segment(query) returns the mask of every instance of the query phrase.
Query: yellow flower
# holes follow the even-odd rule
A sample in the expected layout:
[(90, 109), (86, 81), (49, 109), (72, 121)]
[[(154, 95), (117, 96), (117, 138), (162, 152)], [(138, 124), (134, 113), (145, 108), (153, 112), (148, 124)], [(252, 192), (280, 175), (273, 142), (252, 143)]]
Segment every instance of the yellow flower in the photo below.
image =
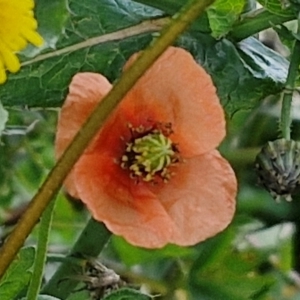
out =
[(25, 48), (28, 43), (30, 43), (36, 46), (40, 46), (43, 42), (42, 37), (36, 32), (37, 24), (33, 14), (34, 2), (33, 0), (0, 0), (0, 84), (6, 82), (6, 69), (13, 73), (19, 71), (20, 67), (20, 63), (18, 58), (15, 53)]

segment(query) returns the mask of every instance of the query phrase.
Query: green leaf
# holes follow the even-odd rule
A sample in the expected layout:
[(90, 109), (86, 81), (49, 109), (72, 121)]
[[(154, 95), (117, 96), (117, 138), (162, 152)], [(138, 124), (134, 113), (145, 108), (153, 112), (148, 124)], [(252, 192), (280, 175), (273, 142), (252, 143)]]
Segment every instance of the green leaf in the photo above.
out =
[(157, 8), (171, 15), (178, 11), (186, 2), (186, 0), (163, 0), (165, 1), (157, 0), (132, 0), (135, 2), (141, 3), (149, 6)]
[(32, 273), (28, 270), (32, 267), (34, 261), (35, 251), (34, 247), (28, 247), (22, 249), (19, 253), (16, 258), (10, 266), (0, 283), (0, 300), (11, 300), (27, 286), (29, 282)]
[(288, 61), (277, 53), (268, 48), (254, 38), (249, 38), (241, 42), (236, 46), (228, 40), (224, 39), (217, 41), (206, 35), (198, 34), (191, 35), (185, 34), (179, 41), (179, 45), (189, 50), (197, 61), (203, 66), (212, 77), (217, 89), (221, 102), (229, 116), (242, 109), (252, 109), (266, 96), (280, 92), (285, 83), (288, 69)]
[[(177, 13), (186, 2), (186, 0), (163, 0), (165, 1), (157, 0), (132, 0), (139, 3), (140, 3), (159, 9), (167, 14), (171, 16)], [(209, 24), (207, 13), (203, 13), (191, 26), (192, 29), (199, 31), (203, 33), (210, 33), (211, 31)]]
[(291, 49), (293, 43), (296, 37), (297, 40), (297, 35), (291, 30), (286, 26), (282, 24), (280, 25), (274, 26), (273, 28), (278, 34), (282, 43), (287, 46)]
[(0, 137), (2, 133), (5, 128), (5, 125), (8, 119), (8, 113), (4, 108), (1, 102), (0, 103)]
[(153, 298), (151, 297), (150, 297), (135, 290), (127, 288), (122, 288), (122, 289), (115, 291), (111, 293), (107, 296), (102, 299), (104, 300), (148, 300)]
[(300, 0), (290, 0), (291, 7), (296, 13), (296, 14), (300, 12)]
[(31, 46), (29, 46), (21, 53), (28, 57), (32, 57), (38, 54), (43, 50), (49, 48), (55, 49), (58, 41), (60, 37), (64, 34), (65, 30), (66, 23), (69, 17), (69, 12), (67, 8), (68, 7), (67, 0), (54, 0), (50, 1), (43, 0), (36, 1), (35, 16), (38, 21), (38, 31), (42, 36), (44, 40), (44, 44), (39, 48)]
[(224, 36), (232, 29), (233, 25), (238, 19), (243, 10), (245, 4), (245, 0), (218, 0), (214, 2), (214, 3), (207, 11), (210, 25), (212, 32), (213, 37), (218, 38)]
[(44, 0), (38, 0), (36, 6), (36, 15), (38, 22), (38, 31), (43, 37), (46, 43), (43, 48), (55, 48), (58, 41), (61, 36), (65, 33), (66, 27), (66, 23), (69, 17), (68, 5), (67, 0), (54, 0), (50, 1)]
[[(103, 74), (112, 82), (119, 77), (123, 66), (129, 56), (133, 53), (142, 49), (153, 39), (150, 33), (124, 38), (117, 34), (120, 40), (111, 41), (77, 50), (77, 43), (95, 36), (100, 36), (130, 26), (135, 25), (146, 19), (157, 17), (161, 12), (128, 0), (121, 1), (105, 0), (101, 1), (89, 0), (83, 3), (78, 0), (72, 0), (69, 7), (73, 13), (70, 17), (66, 31), (66, 35), (59, 40), (58, 47), (62, 49), (67, 46), (72, 46), (66, 53), (24, 66), (19, 73), (9, 76), (9, 81), (0, 88), (0, 96), (4, 104), (9, 106), (22, 105), (33, 107), (53, 107), (61, 105), (66, 95), (69, 84), (73, 75), (80, 71), (98, 72)], [(288, 66), (288, 61), (253, 38), (246, 39), (236, 46), (228, 40), (224, 39), (217, 41), (209, 35), (196, 31), (192, 31), (183, 35), (178, 41), (178, 45), (187, 49), (193, 54), (195, 58), (212, 76), (222, 103), (229, 115), (241, 109), (250, 109), (256, 106), (262, 99), (270, 94), (280, 92), (285, 82)]]
[[(36, 62), (32, 61), (26, 61), (20, 72), (16, 74), (9, 74), (7, 83), (2, 85), (0, 91), (0, 97), (5, 105), (9, 106), (20, 105), (26, 106), (51, 107), (61, 105), (72, 77), (76, 73), (81, 71), (100, 72), (113, 81), (118, 77), (125, 62), (131, 54), (144, 48), (152, 40), (152, 35), (143, 33), (147, 26), (143, 25), (140, 30), (141, 34), (133, 33), (128, 28), (150, 18), (157, 18), (162, 12), (128, 0), (90, 0), (86, 1), (72, 0), (69, 4), (70, 10), (64, 36), (62, 34), (56, 44), (57, 49), (64, 49), (69, 46), (73, 46), (66, 53), (60, 54), (48, 48), (48, 53), (53, 57)], [(104, 42), (91, 46), (89, 38), (97, 37), (104, 36)], [(127, 28), (126, 34), (122, 32), (116, 34), (112, 41), (110, 36), (103, 35)], [(83, 48), (78, 50), (78, 45), (81, 41), (88, 44)], [(47, 14), (47, 6), (43, 10)]]
[(295, 14), (292, 9), (288, 6), (286, 1), (284, 0), (258, 0), (259, 3), (269, 11), (272, 13), (276, 14), (276, 15), (288, 17), (289, 16), (295, 16)]

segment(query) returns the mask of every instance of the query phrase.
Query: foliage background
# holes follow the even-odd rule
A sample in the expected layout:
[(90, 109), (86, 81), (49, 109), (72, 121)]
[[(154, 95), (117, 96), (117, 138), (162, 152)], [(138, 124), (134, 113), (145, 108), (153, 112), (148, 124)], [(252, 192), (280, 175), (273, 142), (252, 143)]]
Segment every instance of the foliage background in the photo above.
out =
[[(300, 255), (299, 236), (300, 216), (299, 197), (295, 196), (293, 202), (275, 203), (269, 194), (258, 186), (253, 165), (255, 156), (265, 142), (278, 138), (278, 119), (280, 115), (280, 93), (284, 86), (288, 70), (289, 56), (278, 53), (267, 47), (257, 39), (257, 32), (273, 25), (296, 19), (298, 5), (286, 9), (280, 0), (260, 1), (265, 10), (247, 19), (244, 14), (252, 11), (256, 5), (255, 1), (237, 0), (219, 0), (178, 39), (175, 44), (190, 51), (198, 62), (211, 74), (227, 116), (228, 124), (228, 135), (219, 149), (234, 167), (239, 181), (239, 192), (235, 219), (225, 231), (213, 238), (193, 247), (185, 248), (171, 245), (159, 250), (146, 250), (131, 246), (119, 237), (113, 236), (100, 255), (101, 260), (134, 285), (142, 286), (144, 291), (161, 299), (241, 300), (246, 299), (300, 300)], [(16, 219), (22, 212), (55, 163), (53, 151), (53, 144), (57, 114), (67, 92), (69, 82), (74, 74), (80, 71), (102, 72), (112, 83), (119, 77), (124, 64), (130, 55), (145, 48), (156, 35), (169, 16), (175, 13), (186, 2), (182, 0), (138, 0), (68, 0), (37, 0), (36, 5), (36, 16), (39, 23), (39, 31), (46, 41), (44, 47), (40, 49), (29, 47), (20, 55), (24, 65), (19, 73), (9, 75), (8, 82), (0, 87), (0, 99), (3, 105), (0, 109), (0, 129), (2, 133), (0, 149), (0, 215), (2, 240), (6, 237)], [(70, 249), (89, 217), (84, 207), (79, 203), (70, 201), (62, 191), (57, 198), (50, 238), (45, 280), (50, 278), (60, 260)], [(25, 248), (20, 254), (17, 272), (11, 273), (0, 284), (0, 299), (21, 298), (30, 279), (29, 271), (34, 259), (34, 248)], [(297, 140), (300, 132), (299, 100), (296, 94), (293, 109), (293, 138)], [(288, 53), (295, 35), (283, 27), (276, 27)], [(70, 294), (69, 299), (88, 299), (88, 291), (84, 290)], [(35, 245), (37, 240), (36, 229), (26, 242), (27, 246)], [(110, 299), (132, 299), (124, 294)], [(292, 30), (295, 26), (295, 21), (286, 25)], [(101, 42), (94, 43), (93, 37), (101, 37)]]

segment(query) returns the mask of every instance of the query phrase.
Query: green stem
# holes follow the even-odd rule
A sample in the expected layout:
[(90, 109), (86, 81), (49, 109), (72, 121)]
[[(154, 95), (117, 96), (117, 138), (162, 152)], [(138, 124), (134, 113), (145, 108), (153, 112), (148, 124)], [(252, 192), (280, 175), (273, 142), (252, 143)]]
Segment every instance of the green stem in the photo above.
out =
[(154, 62), (176, 39), (214, 0), (190, 0), (182, 9), (170, 22), (162, 31), (160, 35), (139, 57), (134, 64), (123, 73), (123, 75), (104, 99), (99, 104), (75, 137), (73, 141), (52, 170), (36, 195), (32, 200), (27, 210), (18, 223), (0, 250), (0, 278), (1, 278), (30, 233), (48, 204), (53, 197), (58, 191), (66, 177), (86, 147), (117, 105), (138, 80)]
[(111, 234), (106, 228), (103, 223), (99, 223), (93, 219), (90, 219), (71, 251), (60, 266), (56, 272), (44, 288), (43, 287), (42, 293), (56, 297), (63, 300), (67, 298), (74, 289), (79, 282), (76, 280), (72, 279), (72, 276), (77, 275), (82, 275), (82, 265), (78, 263), (78, 260), (89, 257), (97, 257), (110, 238)]
[(258, 33), (261, 31), (271, 27), (275, 25), (282, 24), (285, 22), (295, 19), (295, 15), (287, 15), (283, 16), (274, 14), (264, 9), (261, 9), (254, 12), (247, 14), (247, 17), (242, 18), (238, 23), (236, 23), (233, 29), (229, 34), (228, 38), (236, 42), (240, 41), (248, 37)]
[(27, 299), (31, 299), (33, 300), (37, 299), (39, 292), (42, 280), (44, 267), (47, 255), (47, 248), (52, 219), (55, 204), (55, 200), (52, 200), (47, 208), (44, 212), (41, 219), (40, 223), (37, 248), (35, 259), (33, 272), (29, 288), (27, 294)]
[[(296, 39), (294, 45), (291, 56), (290, 62), (287, 79), (286, 81), (285, 88), (282, 94), (282, 106), (281, 113), (280, 128), (282, 133), (282, 137), (288, 140), (291, 138), (291, 106), (293, 95), (294, 90), (296, 85), (296, 81), (298, 73), (300, 62), (300, 40)], [(300, 15), (299, 13), (298, 24), (298, 28), (297, 33), (300, 34)]]

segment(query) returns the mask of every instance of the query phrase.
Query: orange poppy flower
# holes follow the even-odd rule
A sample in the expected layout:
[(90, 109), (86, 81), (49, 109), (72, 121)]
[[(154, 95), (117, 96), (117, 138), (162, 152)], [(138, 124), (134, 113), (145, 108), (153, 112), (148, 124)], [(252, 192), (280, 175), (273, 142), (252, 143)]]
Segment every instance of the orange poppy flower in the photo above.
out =
[[(80, 158), (65, 182), (65, 187), (72, 196), (79, 198), (84, 202), (94, 218), (105, 223), (108, 228), (115, 234), (123, 236), (127, 241), (135, 245), (150, 248), (163, 247), (167, 242), (185, 246), (195, 244), (215, 235), (226, 227), (232, 219), (235, 209), (235, 200), (237, 185), (234, 173), (228, 162), (215, 150), (225, 135), (225, 123), (224, 114), (210, 76), (196, 63), (187, 51), (170, 46), (128, 93)], [(111, 85), (103, 75), (92, 73), (80, 73), (75, 75), (70, 86), (69, 93), (60, 114), (56, 139), (56, 155), (60, 156), (88, 116), (97, 104), (111, 90)], [(136, 58), (137, 54), (129, 59), (127, 65), (132, 63)]]

